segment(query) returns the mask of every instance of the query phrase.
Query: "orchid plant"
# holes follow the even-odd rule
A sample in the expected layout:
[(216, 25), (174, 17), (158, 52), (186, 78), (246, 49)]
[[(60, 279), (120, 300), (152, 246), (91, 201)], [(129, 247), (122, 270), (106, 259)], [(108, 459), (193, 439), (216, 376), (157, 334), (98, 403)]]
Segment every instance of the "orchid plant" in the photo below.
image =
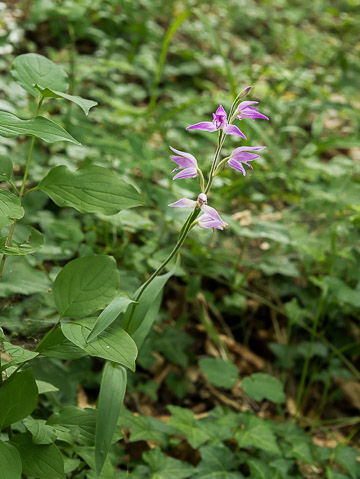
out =
[[(177, 242), (168, 257), (147, 279), (132, 298), (119, 291), (119, 276), (115, 259), (107, 255), (90, 255), (77, 258), (67, 263), (57, 275), (52, 287), (52, 301), (58, 312), (58, 320), (32, 351), (10, 344), (0, 328), (0, 342), (10, 359), (0, 366), (0, 431), (7, 435), (7, 441), (0, 440), (0, 450), (7, 451), (14, 479), (24, 476), (37, 477), (40, 462), (50, 464), (45, 477), (64, 477), (64, 459), (53, 442), (64, 437), (55, 426), (64, 426), (70, 435), (74, 411), (66, 408), (48, 418), (46, 425), (30, 416), (36, 406), (39, 394), (44, 393), (44, 386), (36, 380), (31, 368), (21, 368), (41, 356), (66, 360), (79, 358), (88, 355), (106, 360), (103, 371), (97, 408), (81, 412), (94, 426), (94, 467), (98, 476), (105, 463), (116, 429), (121, 406), (126, 391), (127, 369), (134, 370), (138, 352), (154, 322), (160, 306), (162, 289), (174, 270), (161, 274), (180, 249), (193, 227), (223, 230), (228, 226), (214, 207), (208, 205), (208, 198), (213, 181), (227, 163), (229, 167), (246, 175), (245, 166), (252, 168), (251, 162), (260, 157), (256, 152), (262, 150), (265, 146), (239, 146), (228, 157), (222, 158), (221, 153), (226, 137), (231, 135), (246, 139), (241, 130), (233, 124), (235, 120), (268, 118), (252, 106), (258, 102), (241, 101), (253, 87), (248, 87), (236, 97), (228, 114), (220, 104), (211, 122), (202, 122), (189, 126), (186, 130), (219, 131), (217, 148), (208, 174), (204, 174), (194, 155), (171, 147), (171, 158), (176, 164), (173, 180), (199, 178), (200, 188), (196, 199), (181, 198), (168, 206), (193, 208), (179, 234)], [(8, 273), (6, 257), (17, 257), (40, 252), (44, 241), (44, 234), (29, 225), (30, 237), (23, 242), (17, 235), (16, 225), (25, 215), (23, 197), (41, 190), (59, 207), (71, 207), (82, 213), (98, 213), (113, 215), (124, 209), (141, 205), (141, 198), (138, 192), (117, 175), (100, 166), (87, 164), (75, 171), (64, 165), (52, 167), (38, 184), (34, 184), (31, 178), (32, 155), (36, 138), (49, 143), (64, 141), (80, 145), (64, 128), (41, 114), (43, 103), (50, 98), (63, 99), (75, 103), (87, 114), (96, 103), (67, 93), (68, 84), (67, 75), (61, 68), (40, 55), (28, 54), (19, 56), (14, 62), (12, 73), (15, 80), (35, 98), (37, 104), (35, 118), (22, 119), (8, 112), (0, 112), (0, 135), (9, 138), (24, 134), (31, 137), (29, 149), (19, 188), (12, 178), (12, 164), (10, 158), (2, 158), (0, 164), (0, 180), (8, 184), (0, 192), (0, 229), (7, 228), (7, 234), (0, 238), (0, 251), (3, 255), (0, 264), (0, 278), (6, 282)], [(36, 429), (45, 426), (49, 434), (49, 442), (37, 443)], [(20, 421), (28, 432), (14, 433), (11, 425)], [(73, 451), (69, 454), (77, 454), (76, 444), (70, 442)], [(25, 453), (35, 448), (37, 456)], [(52, 390), (50, 384), (45, 387), (45, 391)], [(95, 318), (97, 311), (103, 311)]]

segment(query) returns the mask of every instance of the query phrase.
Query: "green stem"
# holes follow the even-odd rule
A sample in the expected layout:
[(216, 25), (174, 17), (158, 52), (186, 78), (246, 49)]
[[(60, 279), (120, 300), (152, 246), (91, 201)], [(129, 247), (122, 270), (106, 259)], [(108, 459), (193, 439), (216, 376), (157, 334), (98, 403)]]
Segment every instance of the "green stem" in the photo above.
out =
[(226, 134), (224, 134), (223, 130), (220, 130), (218, 145), (215, 154), (213, 162), (211, 166), (210, 172), (209, 175), (209, 180), (205, 189), (204, 193), (207, 194), (211, 187), (214, 175), (214, 173), (217, 161), (219, 157), (223, 144), (225, 140)]
[[(24, 192), (26, 181), (28, 174), (34, 145), (35, 137), (32, 137), (29, 151), (26, 163), (25, 170), (20, 191), (18, 193), (16, 186), (12, 185), (16, 190), (18, 194), (20, 201), (20, 205), (23, 195), (24, 197)], [(7, 240), (5, 246), (7, 247), (11, 245), (12, 238), (16, 223), (15, 219), (11, 226)], [(2, 277), (3, 271), (7, 255), (3, 253), (2, 259), (0, 265), (0, 280)], [(43, 96), (39, 101), (36, 112), (35, 117), (39, 116), (40, 109), (44, 99)]]
[(312, 350), (313, 343), (316, 336), (319, 321), (322, 314), (323, 308), (325, 301), (325, 294), (323, 293), (320, 300), (316, 314), (314, 320), (313, 326), (311, 332), (311, 336), (310, 341), (302, 371), (296, 403), (296, 408), (297, 414), (299, 414), (304, 390), (309, 367)]

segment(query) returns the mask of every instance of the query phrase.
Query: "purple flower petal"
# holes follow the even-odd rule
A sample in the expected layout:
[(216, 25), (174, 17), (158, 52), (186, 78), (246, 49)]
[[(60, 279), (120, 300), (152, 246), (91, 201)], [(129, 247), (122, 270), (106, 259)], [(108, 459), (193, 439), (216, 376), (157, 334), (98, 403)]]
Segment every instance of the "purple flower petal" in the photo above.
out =
[(242, 152), (245, 151), (256, 151), (267, 148), (264, 146), (253, 147), (245, 146), (244, 146), (236, 148), (231, 154), (231, 157), (236, 157), (237, 154)]
[(176, 156), (171, 155), (170, 158), (174, 161), (180, 166), (178, 167), (186, 168), (193, 167), (197, 167), (197, 162), (195, 163), (187, 158)]
[(190, 126), (185, 129), (188, 130), (199, 130), (212, 132), (217, 130), (218, 128), (212, 123), (214, 122), (201, 122)]
[(258, 104), (258, 102), (254, 101), (244, 101), (239, 104), (238, 109), (239, 114), (235, 117), (240, 120), (245, 119), (265, 119), (269, 120), (269, 118), (259, 112), (257, 107), (256, 109), (250, 105)]
[(183, 198), (173, 203), (168, 205), (168, 206), (173, 207), (195, 207), (197, 203), (196, 201), (185, 198)]
[(206, 213), (200, 217), (198, 221), (199, 226), (203, 228), (213, 228), (221, 230), (225, 229), (228, 225), (227, 223), (223, 221), (217, 211), (213, 208), (209, 206), (205, 205), (201, 209)]
[(175, 153), (187, 159), (191, 162), (192, 166), (197, 168), (197, 161), (195, 157), (189, 153), (183, 152), (174, 148), (170, 146), (170, 149)]
[(246, 176), (246, 171), (242, 165), (243, 164), (235, 159), (231, 159), (228, 161), (228, 165), (232, 168), (238, 171), (242, 172), (243, 175)]
[(233, 125), (227, 125), (225, 129), (224, 127), (224, 132), (228, 135), (229, 135), (239, 136), (245, 139), (247, 139), (246, 137), (240, 130), (237, 126)]
[(181, 171), (174, 176), (172, 180), (179, 179), (193, 178), (198, 176), (197, 170), (198, 169), (190, 167), (192, 168), (186, 168)]

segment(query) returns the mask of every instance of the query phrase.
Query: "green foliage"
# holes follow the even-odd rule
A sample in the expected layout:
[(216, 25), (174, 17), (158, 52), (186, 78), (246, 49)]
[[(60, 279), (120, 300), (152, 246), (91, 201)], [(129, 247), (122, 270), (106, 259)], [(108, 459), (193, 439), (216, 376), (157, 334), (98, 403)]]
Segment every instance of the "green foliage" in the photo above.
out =
[(38, 391), (32, 370), (28, 369), (13, 374), (11, 377), (0, 386), (0, 430), (28, 416), (35, 408), (37, 404), (38, 395)]
[(50, 120), (42, 116), (38, 116), (34, 119), (26, 120), (21, 119), (10, 113), (0, 111), (0, 136), (7, 138), (12, 138), (20, 135), (24, 135), (39, 138), (46, 142), (51, 143), (59, 141), (65, 141), (79, 145), (81, 144), (69, 134), (64, 128)]
[(21, 458), (16, 448), (12, 445), (6, 442), (0, 441), (0, 464), (2, 465), (2, 469), (0, 473), (0, 479), (20, 479), (22, 471)]
[(257, 401), (261, 401), (267, 399), (273, 402), (282, 404), (285, 400), (285, 395), (283, 390), (283, 386), (280, 381), (280, 380), (267, 374), (261, 373), (257, 373), (243, 379), (242, 386), (247, 394), (252, 398)]
[(52, 169), (46, 177), (39, 184), (38, 188), (45, 193), (59, 206), (69, 206), (74, 208), (83, 213), (97, 212), (109, 215), (116, 214), (121, 210), (141, 205), (141, 200), (139, 195), (134, 188), (123, 181), (113, 173), (102, 167), (93, 165), (82, 168), (77, 171), (72, 171), (63, 165)]
[(236, 366), (227, 361), (220, 359), (205, 358), (199, 361), (199, 366), (206, 376), (208, 381), (217, 387), (221, 387), (227, 389), (231, 389), (234, 385), (238, 377), (238, 370)]
[(64, 267), (56, 278), (53, 289), (54, 300), (61, 317), (82, 317), (87, 316), (106, 306), (113, 298), (119, 283), (119, 279), (116, 264), (113, 258), (103, 255), (93, 255), (76, 259), (69, 263)]

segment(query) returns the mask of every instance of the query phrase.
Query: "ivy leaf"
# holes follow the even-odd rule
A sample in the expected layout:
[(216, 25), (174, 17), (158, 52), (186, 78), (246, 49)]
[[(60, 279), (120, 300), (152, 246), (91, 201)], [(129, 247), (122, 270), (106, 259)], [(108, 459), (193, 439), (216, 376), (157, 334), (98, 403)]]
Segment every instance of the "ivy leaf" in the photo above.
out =
[(233, 452), (224, 446), (205, 446), (200, 448), (200, 452), (202, 459), (196, 469), (197, 473), (194, 477), (194, 479), (240, 479), (245, 477), (240, 472), (230, 472), (231, 469), (237, 469), (238, 463), (235, 459)]
[(248, 464), (250, 468), (251, 473), (251, 477), (254, 479), (269, 479), (270, 477), (274, 477), (274, 473), (273, 475), (272, 472), (270, 468), (265, 462), (258, 459), (248, 459)]
[(77, 346), (83, 349), (91, 356), (98, 357), (124, 365), (133, 371), (135, 370), (135, 360), (137, 356), (137, 350), (135, 342), (127, 332), (118, 325), (112, 325), (98, 335), (96, 339), (90, 343), (86, 341), (96, 321), (96, 318), (88, 318), (80, 321), (62, 323), (61, 327), (64, 334), (69, 340)]
[(200, 427), (193, 414), (190, 410), (176, 406), (167, 406), (172, 415), (169, 421), (169, 425), (177, 429), (185, 435), (190, 445), (195, 449), (209, 440), (211, 436), (204, 430)]
[(279, 404), (284, 402), (286, 398), (283, 389), (283, 385), (279, 379), (264, 373), (256, 373), (246, 377), (242, 381), (242, 386), (248, 396), (249, 396), (257, 401), (262, 401), (263, 399), (267, 399), (275, 403)]
[(69, 262), (56, 277), (53, 288), (53, 292), (55, 303), (61, 317), (67, 316), (77, 318), (87, 316), (103, 308), (113, 299), (119, 284), (119, 276), (114, 258), (104, 255), (92, 255), (78, 258)]
[(143, 454), (143, 459), (149, 466), (152, 472), (151, 479), (185, 479), (189, 477), (193, 474), (194, 470), (193, 466), (182, 461), (174, 459), (170, 457), (163, 454), (159, 448), (155, 448)]
[(0, 471), (0, 479), (20, 479), (22, 472), (22, 466), (21, 459), (20, 455), (15, 447), (7, 442), (0, 441), (0, 463), (2, 467)]
[(6, 246), (7, 236), (0, 238), (0, 252), (9, 256), (20, 256), (25, 255), (32, 254), (40, 250), (44, 242), (44, 238), (43, 234), (38, 231), (34, 228), (30, 226), (26, 226), (30, 231), (30, 236), (28, 240), (21, 243), (17, 243), (13, 241), (10, 246)]
[(24, 120), (8, 112), (0, 111), (0, 136), (8, 138), (19, 136), (19, 135), (32, 136), (39, 138), (49, 143), (53, 143), (59, 141), (67, 141), (78, 145), (82, 145), (78, 141), (71, 136), (66, 130), (56, 123), (42, 116), (38, 116), (34, 119)]
[(260, 419), (256, 415), (252, 415), (247, 418), (244, 430), (240, 430), (235, 433), (235, 438), (241, 448), (254, 447), (275, 454), (281, 454), (280, 450), (270, 424), (264, 420)]
[(142, 204), (141, 197), (133, 187), (120, 179), (120, 177), (106, 168), (94, 165), (84, 167), (76, 171), (72, 171), (63, 165), (52, 169), (39, 185), (38, 188), (45, 193), (59, 206), (69, 206), (74, 208), (83, 213), (90, 213), (97, 212), (112, 215), (117, 213), (121, 210), (131, 208)]
[(231, 389), (234, 385), (238, 377), (238, 368), (233, 364), (225, 360), (218, 358), (204, 358), (199, 361), (199, 365), (202, 372), (206, 374), (208, 381), (215, 386), (220, 387), (227, 389)]
[(34, 88), (38, 89), (42, 97), (47, 98), (63, 98), (76, 104), (83, 110), (86, 115), (88, 115), (90, 109), (98, 104), (97, 102), (90, 100), (85, 99), (81, 97), (67, 94), (53, 89), (48, 88), (44, 88), (36, 84)]
[(43, 96), (35, 86), (36, 84), (44, 88), (50, 88), (64, 93), (68, 88), (68, 76), (62, 68), (42, 55), (31, 53), (16, 56), (12, 66), (11, 73), (15, 81), (21, 85), (24, 89), (38, 100)]

